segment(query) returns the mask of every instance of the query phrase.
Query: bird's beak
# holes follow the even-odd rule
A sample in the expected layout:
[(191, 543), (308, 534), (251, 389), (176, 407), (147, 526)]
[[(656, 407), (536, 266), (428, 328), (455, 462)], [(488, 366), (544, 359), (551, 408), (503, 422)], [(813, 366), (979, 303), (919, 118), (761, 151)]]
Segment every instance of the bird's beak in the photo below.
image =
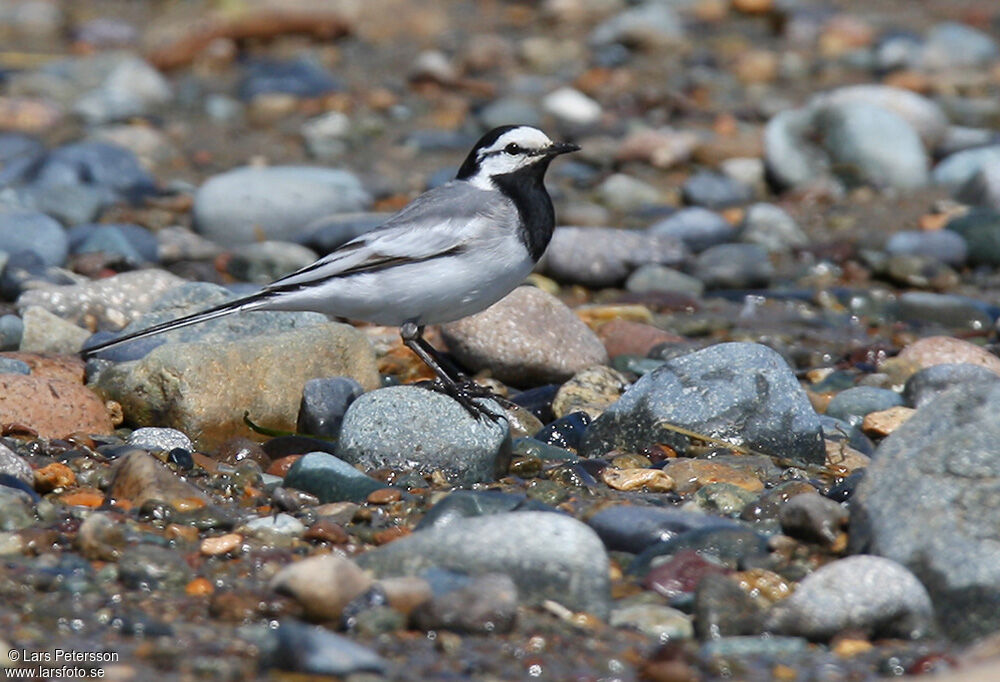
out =
[(562, 143), (556, 142), (548, 146), (543, 152), (545, 156), (553, 157), (562, 154), (574, 152), (580, 150), (581, 147), (572, 143)]

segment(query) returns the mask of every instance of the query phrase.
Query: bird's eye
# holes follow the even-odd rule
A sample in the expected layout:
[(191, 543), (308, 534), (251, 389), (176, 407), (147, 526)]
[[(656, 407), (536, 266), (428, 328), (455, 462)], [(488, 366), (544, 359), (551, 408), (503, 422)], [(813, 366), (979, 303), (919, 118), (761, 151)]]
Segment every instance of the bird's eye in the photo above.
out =
[(510, 143), (505, 147), (505, 151), (507, 154), (514, 155), (520, 154), (523, 151), (521, 147), (515, 143)]

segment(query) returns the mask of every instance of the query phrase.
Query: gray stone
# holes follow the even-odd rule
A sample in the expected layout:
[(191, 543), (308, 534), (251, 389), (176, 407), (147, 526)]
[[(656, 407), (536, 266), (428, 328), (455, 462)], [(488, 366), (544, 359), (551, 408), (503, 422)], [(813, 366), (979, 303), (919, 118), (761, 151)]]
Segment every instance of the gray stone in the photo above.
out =
[(188, 260), (210, 260), (218, 256), (223, 251), (220, 246), (185, 227), (177, 226), (168, 226), (156, 232), (157, 246), (157, 260), (166, 263)]
[(62, 227), (57, 221), (42, 213), (23, 211), (0, 211), (0, 250), (12, 255), (25, 251), (32, 251), (40, 256), (46, 265), (55, 266), (63, 265), (67, 257), (69, 246), (68, 238)]
[(197, 230), (217, 243), (227, 246), (258, 241), (261, 237), (281, 241), (296, 241), (310, 223), (327, 215), (364, 210), (372, 201), (355, 175), (344, 170), (295, 166), (265, 168), (241, 167), (210, 178), (197, 190), (193, 212)]
[[(347, 410), (341, 427), (337, 450), (340, 458), (365, 470), (385, 468), (418, 472), (425, 475), (439, 470), (456, 484), (462, 486), (492, 481), (506, 473), (510, 459), (510, 444), (508, 428), (505, 420), (498, 423), (490, 419), (473, 417), (456, 401), (445, 394), (415, 386), (397, 386), (369, 392), (356, 399)], [(502, 410), (497, 403), (487, 402), (485, 407), (501, 415)]]
[(522, 286), (483, 312), (443, 325), (441, 330), (449, 348), (463, 365), (474, 371), (488, 369), (497, 380), (516, 385), (533, 385), (564, 381), (579, 371), (596, 364), (607, 364), (608, 358), (604, 345), (592, 330), (564, 304), (554, 296), (534, 287)]
[(33, 487), (34, 485), (34, 475), (33, 470), (26, 460), (15, 453), (6, 445), (0, 444), (0, 474), (8, 475)]
[(951, 220), (946, 224), (946, 231), (955, 232), (966, 242), (968, 250), (968, 260), (970, 264), (987, 265), (991, 266), (1000, 265), (1000, 211), (990, 208), (975, 208)]
[(764, 130), (764, 148), (765, 162), (769, 175), (780, 188), (791, 188), (805, 185), (827, 175), (830, 169), (830, 159), (820, 146), (812, 139), (813, 132), (812, 113), (804, 109), (792, 109), (780, 112), (769, 120)]
[(796, 248), (805, 246), (810, 242), (808, 237), (789, 214), (777, 205), (766, 203), (757, 203), (749, 207), (746, 211), (743, 224), (740, 230), (740, 241), (761, 246), (771, 253), (787, 252)]
[(712, 246), (730, 241), (734, 238), (736, 231), (730, 223), (718, 213), (705, 208), (696, 206), (682, 209), (648, 227), (650, 233), (673, 237), (682, 241), (687, 248), (696, 253)]
[(151, 427), (137, 429), (130, 434), (127, 440), (128, 445), (152, 451), (158, 451), (169, 452), (177, 447), (192, 452), (195, 448), (190, 439), (183, 433), (175, 429)]
[(637, 630), (659, 642), (680, 640), (692, 638), (694, 633), (691, 616), (671, 607), (658, 604), (633, 604), (613, 609), (608, 622), (613, 627), (625, 627)]
[(19, 316), (9, 314), (0, 316), (0, 351), (7, 351), (19, 349), (23, 334), (23, 321)]
[(602, 509), (588, 519), (588, 523), (598, 534), (609, 550), (639, 553), (654, 544), (671, 540), (691, 530), (710, 526), (735, 527), (736, 523), (729, 520), (686, 509), (651, 507), (632, 505), (617, 505)]
[(885, 410), (903, 404), (903, 400), (899, 393), (886, 389), (867, 386), (857, 386), (837, 393), (830, 401), (825, 412), (827, 416), (843, 420), (853, 426), (860, 425), (865, 415), (873, 412)]
[(995, 607), (1000, 598), (1000, 498), (997, 482), (1000, 471), (1000, 425), (995, 418), (1000, 405), (1000, 385), (996, 381), (962, 384), (923, 406), (881, 443), (851, 501), (851, 549), (876, 554), (901, 563), (916, 575), (929, 591), (943, 632), (962, 642), (1000, 630), (1000, 612)]
[(172, 90), (166, 79), (152, 66), (140, 58), (131, 55), (121, 60), (110, 72), (100, 87), (82, 96), (75, 104), (74, 111), (91, 124), (100, 124), (122, 120), (151, 113), (172, 99)]
[(648, 48), (680, 43), (684, 36), (684, 28), (679, 16), (668, 3), (658, 2), (646, 2), (618, 13), (598, 25), (589, 36), (589, 42), (596, 46), (605, 46), (616, 42), (630, 47), (634, 46)]
[(874, 637), (922, 638), (932, 633), (934, 612), (927, 591), (912, 573), (895, 561), (875, 556), (851, 556), (825, 565), (804, 578), (791, 596), (777, 603), (767, 614), (766, 622), (768, 629), (780, 634), (804, 636), (811, 639), (828, 640), (844, 630), (860, 630)]
[(949, 122), (946, 114), (936, 102), (913, 91), (901, 88), (872, 84), (844, 86), (816, 96), (811, 102), (814, 106), (837, 105), (856, 103), (865, 103), (883, 108), (893, 112), (902, 118), (917, 132), (926, 148), (932, 150), (945, 138)]
[(964, 238), (952, 230), (905, 230), (893, 234), (888, 240), (885, 247), (886, 252), (892, 255), (915, 255), (935, 258), (943, 263), (956, 266), (960, 266), (965, 263), (968, 253), (968, 247)]
[(364, 502), (371, 492), (388, 486), (366, 475), (348, 463), (328, 453), (320, 452), (312, 452), (304, 455), (295, 461), (285, 477), (283, 485), (313, 494), (324, 504), (343, 501)]
[(694, 276), (703, 282), (706, 288), (729, 289), (742, 289), (767, 287), (775, 273), (766, 249), (756, 244), (721, 244), (705, 250), (696, 258), (693, 270)]
[(316, 261), (318, 257), (314, 251), (298, 244), (285, 242), (267, 241), (235, 246), (231, 251), (231, 257), (227, 264), (227, 271), (239, 280), (261, 284), (266, 284), (309, 265)]
[(681, 451), (687, 450), (688, 438), (659, 426), (660, 422), (671, 424), (738, 445), (808, 464), (822, 464), (826, 459), (819, 420), (792, 371), (778, 353), (762, 345), (749, 343), (724, 343), (669, 360), (661, 367), (640, 378), (622, 397), (591, 424), (584, 436), (581, 454), (600, 457), (614, 448), (635, 453), (655, 443), (667, 443)]
[(602, 202), (612, 209), (624, 212), (628, 212), (661, 203), (661, 197), (658, 189), (646, 182), (622, 173), (615, 173), (603, 181), (597, 188), (597, 195)]
[(895, 305), (890, 307), (890, 311), (894, 313), (897, 319), (926, 325), (936, 324), (949, 329), (967, 329), (977, 331), (991, 326), (994, 321), (990, 310), (979, 301), (971, 297), (952, 294), (942, 294), (920, 291), (908, 291), (900, 295)]
[(576, 89), (569, 87), (562, 87), (546, 95), (542, 100), (542, 107), (544, 111), (552, 116), (558, 121), (569, 125), (584, 126), (595, 124), (600, 120), (602, 113), (602, 108), (596, 101)]
[(813, 492), (807, 492), (792, 497), (780, 508), (779, 517), (783, 531), (788, 535), (832, 547), (837, 540), (841, 528), (848, 520), (848, 510), (835, 501)]
[(344, 609), (352, 600), (366, 592), (372, 585), (373, 579), (348, 558), (329, 554), (323, 554), (306, 558), (286, 566), (271, 579), (270, 588), (279, 593), (292, 596), (303, 606), (306, 616), (312, 621), (325, 621), (338, 623)]
[(688, 178), (682, 186), (682, 197), (687, 204), (719, 209), (730, 207), (746, 203), (753, 198), (753, 189), (723, 175), (708, 171), (700, 171)]
[(26, 375), (31, 373), (31, 369), (28, 364), (20, 360), (13, 358), (0, 358), (0, 373), (5, 374), (21, 374)]
[(411, 622), (420, 630), (447, 630), (458, 633), (485, 634), (498, 634), (510, 632), (515, 625), (518, 603), (518, 590), (513, 580), (505, 574), (487, 573), (473, 578), (469, 584), (439, 595), (417, 606), (411, 614)]
[(736, 581), (723, 575), (708, 573), (701, 579), (695, 591), (693, 613), (695, 633), (700, 640), (711, 640), (727, 637), (759, 634), (762, 630), (763, 615), (761, 608), (739, 585)]
[(315, 158), (328, 161), (338, 158), (347, 151), (347, 138), (350, 132), (351, 122), (347, 115), (338, 111), (331, 111), (303, 123), (300, 129), (310, 155)]
[(1000, 145), (991, 145), (957, 152), (946, 157), (937, 164), (933, 171), (933, 180), (937, 184), (955, 189), (969, 181), (978, 171), (986, 166), (1000, 163)]
[(553, 600), (572, 610), (589, 612), (601, 618), (607, 617), (610, 605), (609, 561), (603, 545), (593, 530), (571, 517), (553, 513), (523, 511), (456, 520), (444, 527), (423, 530), (361, 555), (358, 559), (360, 565), (373, 571), (380, 577), (398, 575), (418, 575), (429, 568), (436, 567), (469, 574), (504, 573), (513, 580), (522, 599), (531, 604)]
[(12, 531), (21, 530), (35, 525), (36, 521), (31, 498), (26, 492), (5, 486), (0, 486), (0, 531)]
[(625, 289), (633, 293), (668, 292), (673, 292), (691, 295), (696, 298), (701, 296), (704, 292), (705, 286), (701, 280), (669, 267), (655, 264), (647, 264), (636, 269), (628, 278), (625, 284)]
[(984, 206), (1000, 210), (1000, 161), (988, 163), (979, 168), (975, 174), (953, 193), (955, 198), (963, 203), (974, 206)]
[(271, 544), (280, 543), (289, 538), (297, 538), (303, 536), (307, 528), (301, 521), (287, 513), (279, 513), (248, 520), (236, 528), (236, 532), (262, 541)]
[(903, 397), (909, 407), (920, 408), (930, 402), (946, 391), (958, 385), (967, 385), (977, 383), (993, 383), (999, 379), (996, 373), (982, 366), (963, 362), (964, 363), (940, 364), (922, 369), (909, 377), (904, 386)]
[(485, 129), (490, 129), (504, 125), (527, 125), (538, 126), (542, 123), (540, 113), (535, 103), (527, 98), (519, 97), (501, 97), (488, 102), (478, 113), (478, 117)]
[(284, 617), (276, 629), (266, 628), (259, 632), (262, 667), (320, 676), (345, 677), (362, 673), (373, 673), (385, 676), (390, 664), (371, 649), (319, 626), (309, 626)]
[(336, 438), (339, 434), (345, 413), (352, 402), (364, 393), (363, 387), (354, 379), (347, 377), (331, 377), (308, 380), (304, 387), (297, 420), (297, 432), (321, 437)]
[(459, 519), (516, 511), (554, 511), (554, 509), (522, 494), (507, 493), (497, 490), (463, 490), (459, 489), (450, 493), (427, 511), (416, 526), (416, 530), (423, 530), (431, 527), (442, 528)]
[(1000, 53), (997, 43), (993, 37), (966, 24), (955, 22), (941, 22), (930, 29), (921, 56), (922, 67), (930, 69), (948, 69), (986, 66), (995, 61)]
[(618, 285), (635, 269), (645, 264), (678, 265), (686, 255), (686, 250), (678, 238), (649, 231), (643, 231), (607, 228), (561, 227), (556, 229), (545, 256), (544, 267), (547, 273), (561, 282), (576, 283), (596, 288)]
[(78, 353), (91, 335), (89, 331), (69, 322), (38, 306), (31, 306), (22, 312), (23, 330), (19, 350), (26, 352), (43, 353), (70, 354)]

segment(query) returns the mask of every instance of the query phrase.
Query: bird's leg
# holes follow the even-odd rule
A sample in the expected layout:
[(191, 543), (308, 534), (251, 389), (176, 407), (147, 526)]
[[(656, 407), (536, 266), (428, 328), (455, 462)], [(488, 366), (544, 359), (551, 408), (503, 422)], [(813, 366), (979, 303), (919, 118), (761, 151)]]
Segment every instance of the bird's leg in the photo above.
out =
[(492, 392), (479, 386), (455, 369), (455, 378), (445, 369), (445, 365), (452, 365), (436, 351), (423, 337), (423, 327), (407, 321), (400, 328), (400, 335), (404, 345), (417, 355), (438, 377), (437, 383), (441, 389), (455, 400), (474, 417), (479, 418), (485, 416), (496, 422), (502, 417), (474, 402), (473, 397), (493, 397)]

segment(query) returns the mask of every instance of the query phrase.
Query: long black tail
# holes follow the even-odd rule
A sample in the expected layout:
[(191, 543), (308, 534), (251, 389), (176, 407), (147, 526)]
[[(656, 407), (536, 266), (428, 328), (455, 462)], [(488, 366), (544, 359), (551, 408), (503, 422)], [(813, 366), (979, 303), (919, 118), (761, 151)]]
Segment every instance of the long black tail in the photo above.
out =
[(133, 341), (204, 322), (238, 312), (257, 308), (271, 296), (267, 293), (262, 292), (224, 303), (205, 310), (172, 320), (161, 323), (133, 333), (129, 334), (83, 349), (81, 353), (84, 359), (91, 357), (102, 351)]

